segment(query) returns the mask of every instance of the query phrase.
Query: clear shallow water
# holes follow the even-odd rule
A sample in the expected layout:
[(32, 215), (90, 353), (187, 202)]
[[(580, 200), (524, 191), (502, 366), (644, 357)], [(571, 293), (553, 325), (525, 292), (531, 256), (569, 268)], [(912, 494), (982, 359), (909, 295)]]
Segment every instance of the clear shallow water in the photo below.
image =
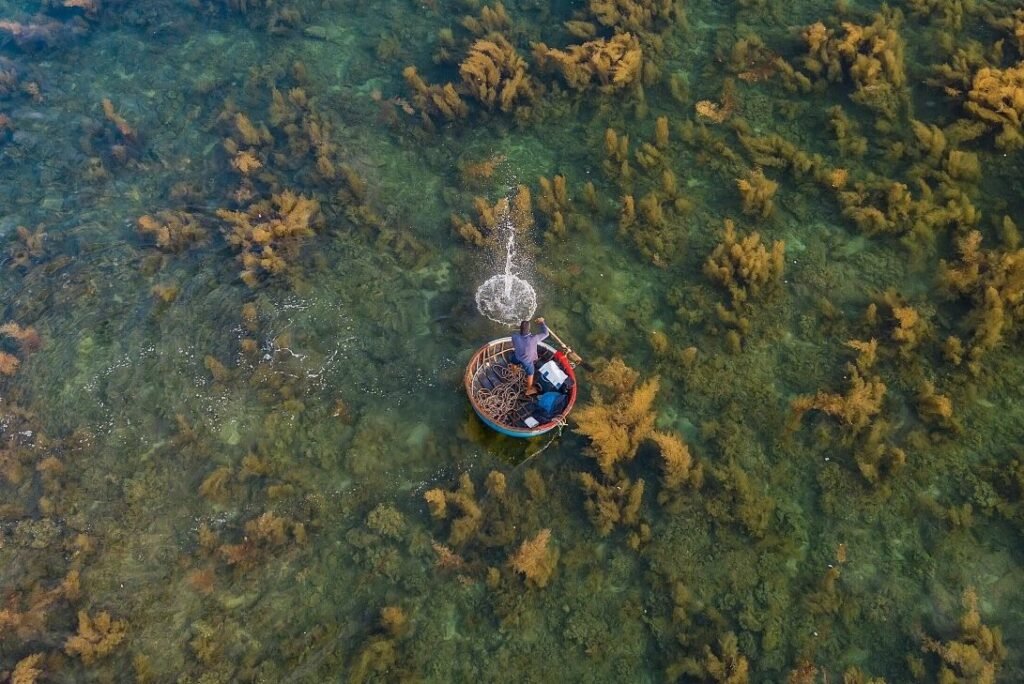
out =
[[(949, 334), (970, 342), (978, 307), (935, 284), (939, 259), (954, 260), (956, 231), (981, 230), (986, 247), (1014, 251), (1001, 216), (1019, 219), (1015, 152), (996, 149), (991, 130), (958, 145), (981, 159), (981, 178), (960, 184), (983, 216), (923, 242), (863, 234), (822, 185), (752, 152), (739, 136), (777, 134), (863, 181), (873, 174), (912, 184), (929, 155), (916, 151), (892, 161), (892, 144), (918, 149), (909, 117), (946, 126), (963, 114), (959, 105), (922, 81), (947, 57), (937, 36), (942, 19), (908, 16), (900, 29), (909, 84), (905, 107), (883, 131), (872, 109), (852, 101), (850, 77), (809, 94), (788, 93), (776, 68), (763, 80), (738, 77), (771, 61), (763, 53), (736, 62), (731, 46), (751, 32), (795, 65), (805, 51), (799, 32), (812, 22), (870, 24), (879, 8), (688, 3), (686, 25), (637, 31), (658, 69), (642, 92), (571, 94), (555, 74), (537, 74), (547, 91), (530, 116), (490, 112), (471, 97), (469, 118), (426, 133), (401, 70), (412, 63), (431, 84), (460, 79), (455, 65), (434, 65), (442, 28), (453, 27), (457, 60), (473, 42), (456, 18), (482, 13), (471, 5), (298, 3), (299, 18), (257, 6), (107, 3), (92, 17), (81, 10), (0, 2), (0, 20), (51, 26), (53, 45), (6, 41), (0, 48), (15, 84), (0, 102), (11, 123), (1, 146), (4, 320), (35, 328), (42, 340), (35, 352), (8, 336), (2, 347), (21, 363), (1, 384), (3, 430), (0, 669), (42, 653), (35, 666), (56, 681), (539, 680), (710, 680), (733, 634), (753, 681), (782, 681), (799, 668), (834, 681), (852, 666), (889, 681), (934, 680), (943, 665), (929, 641), (971, 640), (958, 625), (963, 591), (974, 588), (983, 624), (1000, 626), (1009, 652), (998, 667), (999, 681), (1020, 679), (1021, 621), (1019, 344), (1012, 321), (975, 373), (947, 361), (942, 347)], [(486, 433), (469, 410), (459, 385), (465, 362), (479, 344), (506, 331), (478, 315), (472, 295), (504, 257), (458, 235), (450, 214), (479, 223), (474, 196), (493, 204), (520, 183), (530, 187), (536, 225), (524, 250), (542, 314), (599, 367), (615, 356), (662, 385), (653, 407), (659, 428), (683, 437), (705, 472), (704, 486), (666, 495), (657, 450), (649, 441), (609, 484), (645, 479), (636, 520), (602, 535), (589, 518), (578, 472), (600, 476), (586, 437), (568, 430), (545, 450)], [(875, 484), (857, 466), (872, 445), (817, 410), (787, 430), (795, 397), (847, 391), (854, 353), (844, 342), (880, 338), (875, 374), (886, 384), (884, 444), (904, 451), (907, 465)], [(315, 234), (282, 249), (289, 266), (249, 287), (223, 210), (241, 211), (286, 189), (320, 202)], [(747, 310), (703, 271), (728, 218), (785, 245), (786, 274)], [(467, 541), (453, 542), (450, 522), (433, 520), (423, 494), (434, 487), (455, 491), (462, 473), (471, 476), (483, 523)], [(512, 41), (531, 65), (530, 42), (580, 43), (559, 28), (575, 8), (509, 4)], [(688, 208), (664, 200), (665, 225), (621, 230), (621, 196), (664, 192), (666, 168)], [(509, 563), (519, 546), (544, 528), (560, 556), (547, 586), (530, 586)], [(174, 252), (138, 229), (140, 216), (185, 211), (208, 237)], [(759, 163), (779, 185), (769, 219), (745, 214), (736, 182)], [(733, 118), (686, 143), (685, 129), (701, 99), (724, 105), (730, 75), (739, 101)], [(886, 289), (895, 288), (926, 321), (919, 344), (899, 343)], [(840, 150), (825, 110), (838, 103), (869, 146), (862, 158)], [(1009, 8), (994, 4), (965, 18), (961, 36), (990, 42), (1009, 33), (991, 24)], [(564, 234), (544, 208), (542, 183), (560, 172), (569, 180)], [(604, 145), (607, 127), (631, 138), (632, 187), (623, 185)], [(957, 426), (926, 418), (919, 395), (924, 378), (952, 400)], [(635, 152), (654, 138), (658, 115), (672, 123), (663, 161), (644, 169)], [(263, 167), (246, 175), (236, 170), (225, 137), (253, 150)], [(269, 129), (272, 142), (245, 143), (238, 112)], [(82, 615), (113, 620), (78, 647)], [(506, 495), (484, 486), (492, 470), (507, 476)], [(316, 167), (320, 155), (366, 182)], [(743, 324), (715, 312), (717, 303), (742, 314)], [(1000, 67), (1022, 58), (1008, 41)], [(462, 565), (438, 552), (437, 544), (452, 546)], [(274, 87), (289, 104), (274, 114)], [(596, 376), (581, 374), (587, 401)], [(866, 320), (873, 300), (883, 322)], [(949, 163), (944, 149), (929, 168)]]

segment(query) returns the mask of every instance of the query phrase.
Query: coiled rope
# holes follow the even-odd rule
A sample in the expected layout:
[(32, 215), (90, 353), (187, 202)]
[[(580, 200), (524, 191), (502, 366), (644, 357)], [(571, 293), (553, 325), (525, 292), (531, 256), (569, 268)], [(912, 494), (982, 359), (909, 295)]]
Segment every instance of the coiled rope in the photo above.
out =
[(522, 401), (525, 372), (523, 368), (517, 364), (504, 365), (500, 364), (494, 364), (491, 369), (500, 382), (495, 387), (488, 389), (482, 387), (477, 390), (476, 399), (478, 407), (495, 420), (502, 423), (508, 423)]

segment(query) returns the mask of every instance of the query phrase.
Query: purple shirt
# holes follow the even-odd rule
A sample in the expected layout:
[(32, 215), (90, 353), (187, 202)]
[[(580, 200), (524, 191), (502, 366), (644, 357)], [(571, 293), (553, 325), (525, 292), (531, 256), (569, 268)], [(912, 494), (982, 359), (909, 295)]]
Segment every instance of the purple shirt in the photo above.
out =
[(538, 357), (538, 343), (549, 336), (549, 330), (543, 322), (540, 326), (540, 332), (531, 334), (523, 335), (514, 332), (511, 337), (516, 358), (521, 362), (526, 363), (532, 363), (537, 361)]

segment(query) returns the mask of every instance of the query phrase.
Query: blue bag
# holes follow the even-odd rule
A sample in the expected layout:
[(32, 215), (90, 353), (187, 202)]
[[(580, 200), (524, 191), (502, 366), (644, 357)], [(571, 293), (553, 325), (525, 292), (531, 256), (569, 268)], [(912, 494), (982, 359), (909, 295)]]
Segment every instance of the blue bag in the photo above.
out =
[(549, 420), (558, 415), (564, 408), (567, 402), (567, 397), (559, 392), (546, 392), (541, 394), (536, 398), (537, 412), (540, 415)]

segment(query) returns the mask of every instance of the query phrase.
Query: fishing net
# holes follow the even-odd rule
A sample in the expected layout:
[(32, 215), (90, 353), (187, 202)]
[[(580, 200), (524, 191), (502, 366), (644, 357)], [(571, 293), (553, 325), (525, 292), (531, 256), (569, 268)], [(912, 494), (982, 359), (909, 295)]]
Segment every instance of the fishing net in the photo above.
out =
[(479, 312), (491, 320), (506, 325), (513, 326), (524, 320), (531, 320), (537, 308), (537, 295), (529, 282), (513, 274), (499, 274), (488, 279), (478, 288), (475, 298)]

